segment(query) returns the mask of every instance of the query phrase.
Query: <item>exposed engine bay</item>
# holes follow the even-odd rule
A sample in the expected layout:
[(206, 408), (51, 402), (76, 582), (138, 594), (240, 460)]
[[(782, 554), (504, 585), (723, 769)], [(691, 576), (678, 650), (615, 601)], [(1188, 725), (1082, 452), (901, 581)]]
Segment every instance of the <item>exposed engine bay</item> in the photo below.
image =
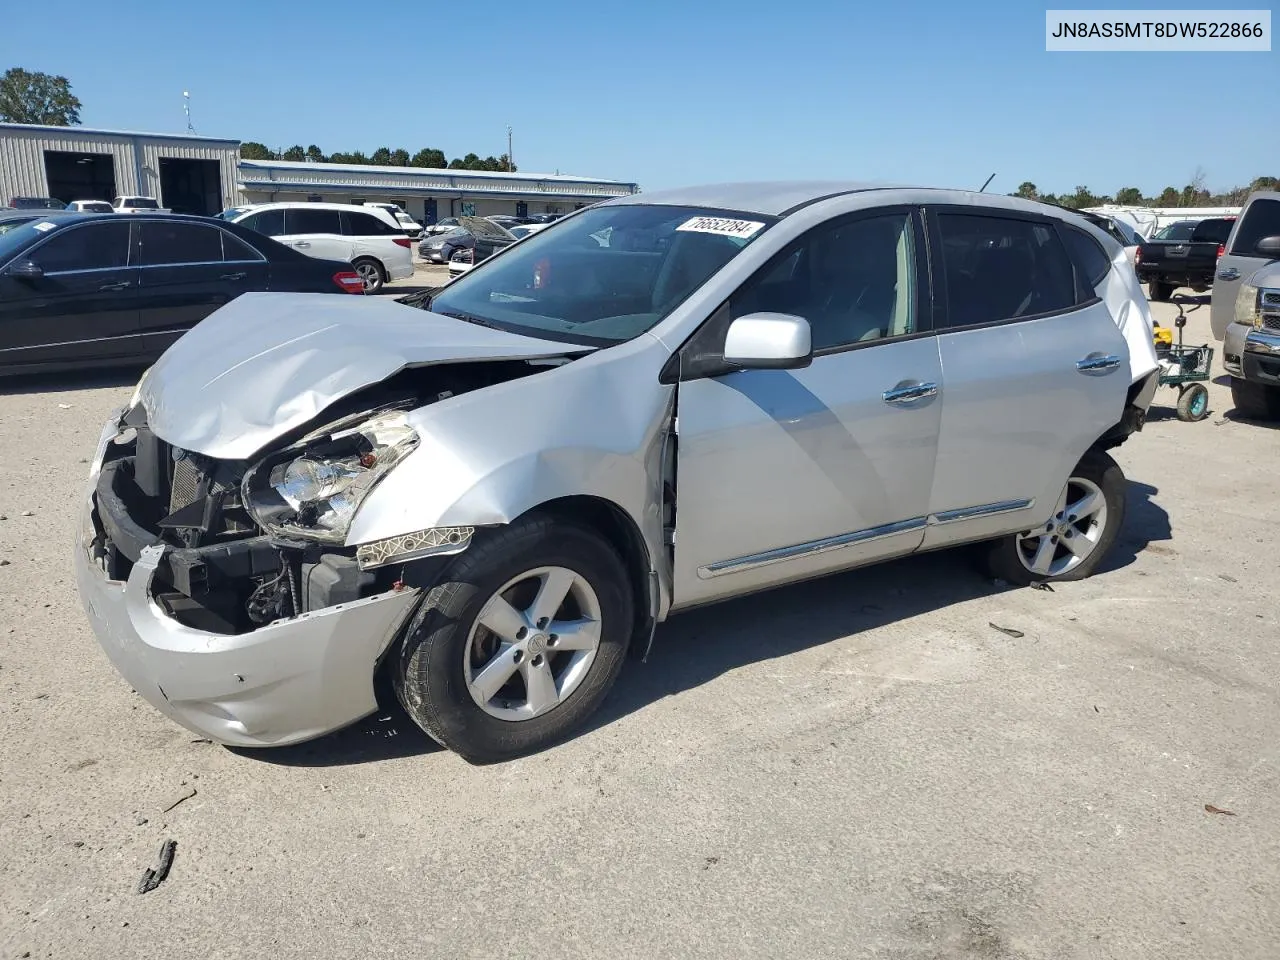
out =
[[(123, 416), (121, 433), (108, 445), (96, 486), (97, 535), (92, 548), (112, 580), (124, 580), (145, 547), (161, 544), (169, 546), (158, 568), (152, 594), (156, 603), (179, 623), (208, 632), (239, 635), (280, 619), (349, 602), (394, 588), (408, 573), (404, 563), (363, 570), (355, 549), (344, 545), (347, 526), (363, 498), (382, 476), (416, 447), (418, 438), (404, 417), (407, 412), (470, 391), (535, 374), (571, 361), (559, 358), (482, 361), (409, 368), (372, 387), (351, 394), (247, 460), (216, 459), (170, 445), (151, 431), (143, 405), (137, 404)], [(442, 566), (448, 557), (413, 561), (411, 575), (416, 582)]]

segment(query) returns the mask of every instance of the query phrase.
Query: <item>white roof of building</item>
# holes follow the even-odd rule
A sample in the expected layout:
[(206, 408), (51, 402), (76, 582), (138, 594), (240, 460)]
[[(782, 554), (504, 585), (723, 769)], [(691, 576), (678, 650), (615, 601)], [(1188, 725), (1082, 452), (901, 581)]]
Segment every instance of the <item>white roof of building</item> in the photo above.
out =
[(101, 136), (188, 141), (238, 146), (242, 141), (232, 138), (217, 138), (184, 133), (163, 133), (90, 128), (77, 125), (72, 126), (42, 125), (0, 122), (0, 130), (10, 130), (18, 132), (47, 135), (52, 134), (76, 136)]
[(294, 172), (301, 171), (316, 175), (350, 173), (369, 174), (383, 174), (391, 176), (454, 176), (485, 180), (545, 181), (553, 182), (607, 185), (633, 187), (637, 184), (623, 181), (558, 174), (535, 173), (520, 171), (513, 172), (403, 166), (296, 161), (242, 159), (239, 164), (243, 170), (274, 170)]

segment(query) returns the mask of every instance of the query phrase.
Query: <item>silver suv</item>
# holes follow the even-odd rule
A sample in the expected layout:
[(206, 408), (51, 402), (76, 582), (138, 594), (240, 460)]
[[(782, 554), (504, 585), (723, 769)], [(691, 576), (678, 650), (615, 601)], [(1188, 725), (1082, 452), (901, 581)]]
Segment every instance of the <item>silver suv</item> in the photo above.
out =
[(1211, 320), (1214, 336), (1224, 341), (1223, 366), (1230, 375), (1234, 407), (1243, 416), (1262, 420), (1280, 420), (1280, 262), (1280, 192), (1256, 192), (1251, 194), (1225, 245), (1225, 252), (1218, 262), (1211, 307)]
[(1078, 579), (1098, 569), (1124, 521), (1126, 478), (1107, 452), (1140, 427), (1158, 379), (1148, 307), (1119, 243), (1071, 212), (1022, 200), (954, 191), (833, 183), (723, 185), (622, 198), (585, 209), (511, 245), (447, 286), (402, 302), (300, 295), (246, 294), (185, 335), (144, 376), (131, 403), (106, 425), (95, 453), (75, 564), (84, 606), (105, 650), (136, 691), (180, 724), (223, 743), (263, 747), (313, 738), (375, 711), (374, 675), (387, 671), (407, 712), (436, 740), (476, 763), (510, 758), (570, 735), (601, 703), (629, 655), (646, 656), (657, 624), (680, 610), (915, 552), (984, 541), (993, 573), (1013, 583)]

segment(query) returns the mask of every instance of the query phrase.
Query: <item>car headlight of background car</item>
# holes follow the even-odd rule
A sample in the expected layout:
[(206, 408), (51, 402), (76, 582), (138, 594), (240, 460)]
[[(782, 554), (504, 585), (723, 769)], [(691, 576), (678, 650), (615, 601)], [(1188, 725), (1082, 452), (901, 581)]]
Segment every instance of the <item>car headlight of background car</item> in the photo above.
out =
[(244, 479), (244, 498), (261, 527), (276, 535), (331, 542), (343, 543), (357, 509), (379, 480), (415, 448), (420, 440), (402, 411), (379, 414), (354, 426), (338, 426), (298, 447), (272, 455), (250, 470)]
[(1258, 328), (1261, 324), (1261, 317), (1259, 307), (1259, 287), (1248, 282), (1243, 282), (1240, 287), (1235, 301), (1234, 318), (1235, 322)]

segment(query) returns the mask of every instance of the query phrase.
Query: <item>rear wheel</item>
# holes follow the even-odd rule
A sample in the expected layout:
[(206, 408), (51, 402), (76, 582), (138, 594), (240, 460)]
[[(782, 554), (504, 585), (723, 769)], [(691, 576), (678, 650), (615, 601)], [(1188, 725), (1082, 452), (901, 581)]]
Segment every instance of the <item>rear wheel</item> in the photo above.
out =
[(1280, 419), (1280, 389), (1234, 377), (1231, 381), (1232, 399), (1236, 411), (1244, 418), (1258, 420), (1273, 420)]
[(1208, 390), (1202, 383), (1194, 382), (1183, 385), (1180, 391), (1177, 407), (1177, 415), (1179, 419), (1190, 422), (1200, 421), (1206, 417), (1209, 411), (1208, 402)]
[(360, 258), (354, 261), (353, 266), (362, 281), (365, 294), (374, 294), (380, 291), (386, 279), (382, 265), (378, 261), (368, 258)]
[(1127, 482), (1121, 469), (1108, 454), (1091, 449), (1073, 470), (1050, 518), (1039, 528), (1003, 538), (992, 545), (987, 559), (992, 575), (1011, 583), (1025, 585), (1038, 582), (1080, 580), (1091, 575), (1109, 552), (1123, 524), (1125, 512)]
[(1148, 284), (1150, 299), (1154, 301), (1167, 302), (1170, 298), (1175, 288), (1173, 284), (1169, 283), (1152, 281)]
[(593, 532), (570, 523), (535, 517), (520, 521), (477, 544), (459, 557), (443, 582), (431, 590), (410, 627), (396, 672), (397, 692), (407, 712), (433, 738), (475, 764), (500, 761), (541, 749), (569, 736), (598, 708), (622, 668), (632, 628), (632, 593), (624, 564), (610, 546)]

